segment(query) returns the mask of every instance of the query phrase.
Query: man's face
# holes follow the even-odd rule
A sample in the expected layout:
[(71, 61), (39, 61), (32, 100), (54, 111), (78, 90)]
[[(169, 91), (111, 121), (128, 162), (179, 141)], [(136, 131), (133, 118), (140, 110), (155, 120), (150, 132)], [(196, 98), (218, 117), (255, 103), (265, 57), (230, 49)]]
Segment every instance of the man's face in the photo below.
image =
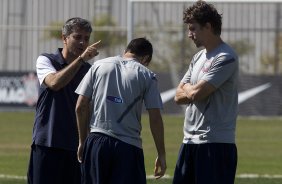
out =
[(188, 36), (195, 44), (197, 48), (202, 47), (200, 46), (204, 46), (205, 34), (205, 27), (203, 27), (199, 24), (195, 22), (196, 23), (188, 23), (187, 27), (188, 31)]
[(66, 37), (64, 37), (64, 45), (66, 48), (69, 54), (73, 56), (73, 57), (77, 57), (83, 53), (84, 51), (88, 46), (89, 45), (90, 33), (80, 29), (78, 29)]

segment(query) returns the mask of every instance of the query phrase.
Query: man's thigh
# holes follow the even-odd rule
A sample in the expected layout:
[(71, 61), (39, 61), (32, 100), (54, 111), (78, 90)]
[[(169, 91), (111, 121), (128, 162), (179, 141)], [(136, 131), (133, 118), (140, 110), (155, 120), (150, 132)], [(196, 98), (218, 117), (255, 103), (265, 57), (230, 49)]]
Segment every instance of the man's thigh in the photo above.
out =
[(81, 180), (80, 170), (80, 166), (78, 161), (77, 161), (75, 152), (68, 151), (40, 146), (32, 145), (32, 148), (30, 157), (30, 161), (28, 171), (28, 183), (31, 184), (51, 184), (49, 183), (55, 184), (68, 183), (79, 184)]
[(197, 151), (195, 155), (195, 177), (196, 183), (203, 184), (207, 183), (212, 184), (234, 184), (235, 177), (237, 165), (237, 149), (235, 144), (219, 143), (210, 143), (206, 144), (198, 145)]
[(141, 184), (146, 184), (146, 177), (144, 163), (143, 150), (134, 146), (130, 145), (112, 137), (105, 135), (97, 133), (91, 133), (88, 137), (86, 142), (84, 151), (83, 156), (82, 170), (83, 180), (83, 184), (88, 184), (92, 183), (101, 184), (124, 184), (128, 183)]
[(208, 144), (182, 144), (179, 154), (177, 163), (175, 169), (173, 184), (183, 184), (187, 183), (192, 184), (207, 184), (205, 183), (214, 184), (233, 184), (235, 179), (236, 170), (237, 164), (237, 149), (235, 144), (213, 143)]

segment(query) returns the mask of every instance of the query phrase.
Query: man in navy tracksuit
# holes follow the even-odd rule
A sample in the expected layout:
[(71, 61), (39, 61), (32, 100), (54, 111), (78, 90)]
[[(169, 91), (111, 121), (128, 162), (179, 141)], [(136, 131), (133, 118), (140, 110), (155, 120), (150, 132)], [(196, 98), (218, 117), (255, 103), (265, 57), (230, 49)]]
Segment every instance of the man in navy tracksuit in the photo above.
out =
[(36, 109), (35, 120), (33, 131), (33, 140), (31, 150), (30, 161), (28, 171), (28, 184), (61, 184), (65, 183), (72, 184), (79, 184), (81, 179), (80, 170), (80, 165), (78, 161), (76, 152), (78, 145), (78, 134), (76, 126), (75, 106), (78, 96), (74, 91), (90, 67), (91, 66), (87, 61), (98, 55), (97, 46), (99, 42), (89, 46), (89, 41), (92, 30), (90, 22), (81, 18), (76, 17), (67, 20), (62, 29), (62, 34), (63, 48), (59, 48), (55, 54), (43, 54), (39, 56), (36, 63), (37, 75), (40, 83), (39, 96)]

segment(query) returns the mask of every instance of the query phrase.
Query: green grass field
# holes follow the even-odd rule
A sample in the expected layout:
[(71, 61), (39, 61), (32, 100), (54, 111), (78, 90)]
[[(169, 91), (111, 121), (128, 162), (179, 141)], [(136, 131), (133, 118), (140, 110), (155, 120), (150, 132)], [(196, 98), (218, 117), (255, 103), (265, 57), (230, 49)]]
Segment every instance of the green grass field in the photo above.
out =
[[(237, 125), (238, 166), (237, 173), (236, 184), (282, 184), (282, 132), (282, 120), (277, 118), (265, 119), (253, 119), (239, 118)], [(28, 163), (34, 114), (31, 112), (0, 112), (0, 184), (22, 184), (26, 183), (25, 177)], [(171, 179), (176, 161), (178, 152), (183, 136), (182, 132), (183, 120), (183, 116), (169, 116), (164, 116), (165, 128), (165, 139), (167, 155), (167, 172), (168, 178), (158, 180), (148, 179), (148, 184), (167, 184), (171, 183)], [(147, 175), (152, 175), (156, 153), (151, 134), (149, 130), (147, 116), (143, 115), (143, 143)], [(242, 178), (243, 174), (255, 174), (260, 177), (248, 178)]]

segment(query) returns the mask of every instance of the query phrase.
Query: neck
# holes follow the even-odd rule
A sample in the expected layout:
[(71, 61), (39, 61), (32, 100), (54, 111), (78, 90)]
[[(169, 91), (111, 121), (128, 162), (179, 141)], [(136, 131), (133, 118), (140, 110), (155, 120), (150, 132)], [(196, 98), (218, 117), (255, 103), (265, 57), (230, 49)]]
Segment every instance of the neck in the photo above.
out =
[(73, 55), (68, 52), (67, 51), (64, 47), (62, 51), (63, 52), (61, 52), (63, 57), (67, 64), (69, 64), (76, 58), (73, 56), (71, 56)]
[(134, 54), (129, 52), (125, 52), (127, 53), (124, 53), (123, 58), (133, 58), (138, 60), (139, 61), (137, 56)]
[(222, 39), (218, 36), (217, 37), (213, 37), (215, 38), (210, 40), (206, 43), (208, 43), (205, 47), (207, 51), (208, 52), (212, 51), (214, 49), (219, 46), (219, 45), (223, 43)]
[(149, 62), (145, 59), (143, 57), (139, 57), (132, 53), (128, 52), (126, 53), (124, 53), (123, 58), (129, 59), (130, 58), (136, 59), (139, 63), (145, 66), (148, 66), (149, 64)]

